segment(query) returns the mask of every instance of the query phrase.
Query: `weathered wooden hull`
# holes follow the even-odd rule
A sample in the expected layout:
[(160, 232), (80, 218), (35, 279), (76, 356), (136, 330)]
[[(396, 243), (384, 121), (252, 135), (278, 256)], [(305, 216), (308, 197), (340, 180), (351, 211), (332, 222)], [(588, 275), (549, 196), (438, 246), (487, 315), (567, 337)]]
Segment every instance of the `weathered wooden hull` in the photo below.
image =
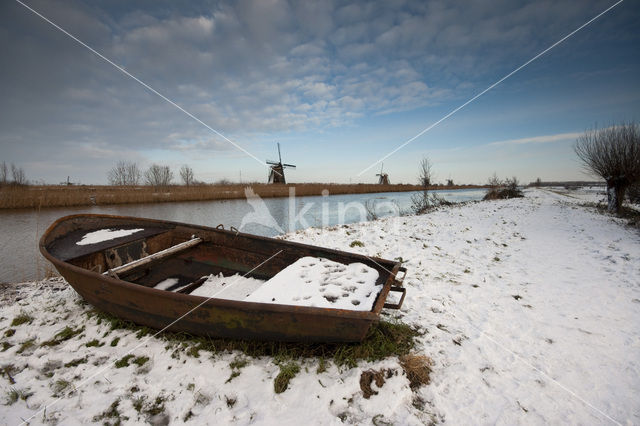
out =
[[(218, 229), (171, 222), (103, 215), (76, 215), (58, 219), (44, 234), (40, 242), (40, 250), (74, 289), (88, 302), (99, 309), (124, 319), (159, 330), (178, 331), (219, 338), (317, 342), (351, 342), (363, 340), (372, 323), (377, 322), (390, 290), (404, 292), (396, 275), (403, 269), (398, 262), (391, 261), (301, 244)], [(347, 310), (247, 302), (197, 296), (155, 289), (149, 286), (167, 277), (178, 275), (188, 281), (210, 273), (239, 273), (267, 279), (302, 256), (323, 257), (343, 263), (361, 262), (379, 271), (382, 289), (371, 311), (363, 312)], [(188, 239), (194, 234), (203, 239), (203, 243), (169, 259), (165, 259), (133, 273), (128, 277), (116, 277), (105, 275), (105, 270), (136, 257)], [(152, 229), (151, 235), (118, 239), (98, 245), (96, 250), (91, 251), (70, 245), (80, 234), (103, 228), (124, 226)]]

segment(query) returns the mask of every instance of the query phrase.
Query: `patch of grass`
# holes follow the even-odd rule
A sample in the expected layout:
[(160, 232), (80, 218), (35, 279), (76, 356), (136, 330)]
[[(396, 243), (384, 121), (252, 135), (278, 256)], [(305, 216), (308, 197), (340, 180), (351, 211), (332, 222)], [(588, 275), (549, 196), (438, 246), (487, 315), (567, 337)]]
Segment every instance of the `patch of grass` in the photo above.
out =
[(104, 346), (105, 342), (101, 342), (97, 339), (93, 339), (85, 344), (86, 347), (99, 347)]
[(64, 367), (70, 368), (71, 367), (75, 367), (81, 364), (83, 364), (87, 363), (87, 358), (86, 356), (83, 358), (78, 358), (71, 361), (65, 364), (64, 363)]
[(227, 383), (231, 382), (234, 378), (239, 376), (240, 374), (240, 370), (245, 367), (248, 363), (247, 359), (243, 357), (236, 357), (229, 365), (232, 371), (231, 375), (230, 376), (225, 383)]
[(114, 347), (118, 345), (120, 338), (121, 337), (117, 337), (115, 338), (110, 342), (110, 346)]
[(143, 366), (146, 362), (148, 362), (150, 358), (146, 356), (139, 356), (134, 359), (133, 359), (132, 363), (138, 366), (139, 367)]
[(132, 404), (136, 412), (141, 413), (144, 407), (146, 399), (146, 396), (143, 395), (132, 399)]
[[(179, 358), (178, 350), (195, 346), (213, 354), (233, 352), (237, 351), (250, 358), (270, 357), (283, 360), (289, 359), (316, 358), (322, 357), (333, 362), (338, 366), (355, 367), (360, 360), (373, 361), (379, 360), (392, 356), (400, 356), (408, 354), (415, 344), (415, 338), (422, 333), (411, 326), (398, 322), (380, 321), (372, 325), (367, 335), (363, 341), (358, 343), (289, 343), (285, 342), (218, 339), (191, 335), (186, 333), (179, 333), (165, 332), (161, 333), (156, 337), (165, 339), (172, 347), (177, 347), (172, 358)], [(109, 321), (110, 314), (100, 313), (102, 318)], [(132, 330), (137, 331), (139, 327), (132, 324)]]
[(226, 381), (225, 383), (228, 383), (232, 381), (232, 380), (240, 375), (240, 371), (236, 370), (232, 370), (232, 372), (230, 376)]
[(1, 352), (4, 352), (10, 348), (14, 346), (14, 345), (4, 341), (1, 344), (2, 347)]
[(84, 326), (74, 329), (68, 326), (66, 326), (63, 330), (59, 332), (51, 339), (42, 343), (41, 346), (54, 346), (58, 345), (63, 342), (69, 340), (83, 332), (85, 328)]
[(349, 246), (353, 248), (354, 247), (364, 247), (364, 243), (358, 240), (355, 240), (351, 242)]
[(117, 368), (121, 368), (128, 367), (130, 364), (130, 360), (135, 357), (133, 356), (135, 355), (129, 354), (120, 359), (115, 362), (115, 367)]
[(21, 354), (35, 346), (36, 338), (32, 338), (28, 340), (23, 342), (20, 346), (16, 352), (17, 354)]
[(44, 364), (40, 370), (40, 374), (47, 378), (50, 378), (54, 376), (56, 370), (62, 368), (63, 365), (61, 361), (57, 360), (52, 360), (50, 359)]
[(7, 329), (4, 334), (5, 337), (13, 337), (11, 336), (15, 335), (16, 330), (14, 329)]
[(226, 395), (225, 396), (225, 401), (227, 405), (228, 408), (232, 408), (236, 403), (237, 402), (237, 398), (235, 397), (230, 397)]
[[(413, 399), (412, 400), (412, 406), (420, 411), (425, 411), (426, 401), (419, 396), (415, 395)], [(432, 423), (430, 424), (436, 424), (434, 423), (436, 422)]]
[(327, 363), (324, 357), (320, 357), (319, 359), (319, 363), (317, 368), (316, 371), (317, 374), (320, 374), (326, 371), (327, 369)]
[(405, 324), (380, 321), (377, 325), (372, 327), (366, 338), (361, 343), (355, 344), (336, 345), (336, 349), (333, 358), (334, 362), (339, 366), (345, 365), (349, 367), (356, 367), (358, 360), (377, 361), (393, 355), (400, 356), (407, 354), (415, 345), (414, 339), (421, 333)]
[(164, 404), (167, 399), (164, 395), (159, 395), (151, 402), (147, 403), (145, 402), (142, 407), (140, 412), (145, 414), (149, 416), (154, 416), (164, 412)]
[(105, 333), (106, 336), (110, 331), (122, 329), (123, 330), (133, 330), (140, 333), (144, 330), (148, 330), (148, 327), (139, 326), (134, 323), (117, 317), (102, 311), (96, 310), (98, 309), (94, 309), (86, 313), (89, 318), (95, 318), (98, 325), (102, 324), (104, 322), (108, 324), (110, 328), (108, 332)]
[(21, 325), (25, 323), (29, 323), (30, 324), (33, 320), (34, 318), (28, 314), (24, 312), (22, 312), (12, 320), (11, 325), (12, 326), (17, 326)]
[(27, 389), (18, 389), (12, 387), (6, 394), (6, 405), (11, 405), (20, 400), (26, 401), (30, 397), (34, 394)]
[(237, 357), (229, 364), (232, 369), (241, 369), (245, 367), (248, 363), (248, 359), (241, 357)]
[(287, 390), (290, 380), (295, 377), (300, 370), (300, 366), (294, 361), (283, 363), (280, 364), (280, 372), (274, 381), (274, 391), (277, 393), (282, 393)]
[(12, 364), (6, 364), (0, 368), (0, 376), (4, 376), (8, 380), (10, 384), (15, 384), (15, 380), (14, 380), (13, 376), (17, 371), (16, 367)]
[(60, 379), (53, 383), (52, 388), (53, 392), (54, 392), (53, 396), (56, 397), (60, 396), (66, 389), (68, 389), (71, 384), (69, 381), (61, 379)]
[(187, 355), (195, 358), (199, 358), (199, 352), (202, 348), (202, 346), (199, 342), (198, 344), (190, 346), (188, 350), (186, 352)]
[[(128, 417), (123, 417), (119, 411), (118, 408), (120, 401), (119, 399), (116, 399), (105, 411), (100, 414), (93, 417), (93, 422), (98, 422), (102, 420), (105, 420), (104, 424), (115, 425), (120, 425), (124, 419), (124, 421), (128, 420)], [(111, 420), (115, 423), (109, 423), (108, 420)]]
[(433, 361), (428, 357), (424, 355), (409, 354), (404, 356), (400, 357), (399, 361), (409, 381), (411, 389), (415, 390), (422, 386), (430, 383), (430, 375), (432, 371)]
[(145, 336), (151, 334), (151, 329), (145, 326), (135, 326), (139, 329), (138, 330), (136, 333), (136, 338), (140, 339)]
[(192, 410), (190, 410), (184, 415), (183, 419), (183, 423), (184, 421), (185, 423), (189, 420), (194, 416), (194, 414)]

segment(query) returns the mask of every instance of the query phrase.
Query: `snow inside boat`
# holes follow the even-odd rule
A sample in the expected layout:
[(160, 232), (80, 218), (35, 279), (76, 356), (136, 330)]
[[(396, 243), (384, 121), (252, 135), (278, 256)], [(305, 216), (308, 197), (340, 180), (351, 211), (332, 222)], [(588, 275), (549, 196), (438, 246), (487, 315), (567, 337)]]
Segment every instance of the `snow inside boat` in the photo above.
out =
[[(135, 323), (158, 329), (224, 338), (289, 341), (342, 342), (362, 341), (373, 323), (378, 321), (382, 308), (400, 309), (406, 293), (402, 283), (406, 269), (398, 262), (222, 229), (157, 220), (105, 215), (74, 215), (61, 218), (51, 225), (40, 240), (40, 250), (74, 289), (88, 302), (99, 309)], [(386, 303), (390, 291), (400, 293), (398, 303)]]

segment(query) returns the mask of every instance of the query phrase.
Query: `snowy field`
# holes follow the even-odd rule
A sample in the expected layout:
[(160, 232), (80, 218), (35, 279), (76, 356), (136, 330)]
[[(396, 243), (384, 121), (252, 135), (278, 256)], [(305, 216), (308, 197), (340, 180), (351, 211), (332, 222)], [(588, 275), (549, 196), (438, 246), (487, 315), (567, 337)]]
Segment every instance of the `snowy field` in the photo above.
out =
[[(85, 315), (90, 310), (61, 279), (21, 284), (0, 294), (0, 404), (0, 423), (44, 423), (77, 424), (110, 422), (172, 424), (349, 424), (423, 424), (432, 422), (454, 424), (640, 424), (640, 233), (620, 221), (577, 205), (586, 200), (547, 190), (528, 190), (524, 199), (475, 203), (442, 209), (423, 216), (394, 218), (327, 229), (310, 229), (286, 236), (287, 239), (392, 259), (401, 257), (407, 269), (407, 297), (399, 314), (404, 323), (419, 325), (427, 333), (419, 338), (418, 351), (434, 360), (430, 384), (412, 391), (396, 357), (351, 368), (331, 366), (319, 373), (317, 359), (299, 360), (300, 370), (283, 393), (275, 394), (273, 381), (280, 370), (272, 358), (249, 359), (245, 366), (239, 353), (212, 356), (202, 350), (197, 358), (180, 351), (160, 339), (141, 340), (131, 331), (116, 330), (104, 335), (110, 328)], [(397, 371), (369, 399), (365, 398), (360, 386), (361, 373), (369, 369)], [(133, 356), (116, 367), (113, 363), (131, 352)], [(72, 333), (59, 334), (68, 325)]]

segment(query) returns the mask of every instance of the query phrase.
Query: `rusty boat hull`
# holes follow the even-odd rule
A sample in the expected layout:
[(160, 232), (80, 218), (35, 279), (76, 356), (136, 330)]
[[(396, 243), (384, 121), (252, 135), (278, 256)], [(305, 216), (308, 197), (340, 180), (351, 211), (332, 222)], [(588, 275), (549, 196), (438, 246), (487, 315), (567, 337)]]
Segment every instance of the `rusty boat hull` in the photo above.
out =
[[(231, 230), (149, 219), (117, 216), (84, 214), (62, 217), (49, 227), (40, 240), (40, 250), (79, 295), (94, 307), (123, 319), (159, 330), (188, 333), (218, 338), (310, 342), (356, 342), (364, 339), (371, 325), (378, 321), (383, 308), (399, 309), (405, 293), (399, 273), (407, 273), (399, 262), (364, 256), (320, 247), (246, 234)], [(303, 256), (320, 257), (345, 264), (360, 262), (377, 270), (379, 274), (377, 283), (382, 286), (371, 311), (360, 311), (251, 302), (198, 296), (187, 294), (202, 283), (202, 277), (211, 274), (233, 275), (237, 273), (256, 278), (267, 280)], [(76, 244), (82, 236), (95, 230), (114, 229), (144, 229), (129, 235), (83, 246)], [(179, 291), (160, 290), (152, 287), (170, 277), (176, 277), (185, 286)], [(390, 291), (401, 293), (400, 301), (394, 304), (385, 303)]]

